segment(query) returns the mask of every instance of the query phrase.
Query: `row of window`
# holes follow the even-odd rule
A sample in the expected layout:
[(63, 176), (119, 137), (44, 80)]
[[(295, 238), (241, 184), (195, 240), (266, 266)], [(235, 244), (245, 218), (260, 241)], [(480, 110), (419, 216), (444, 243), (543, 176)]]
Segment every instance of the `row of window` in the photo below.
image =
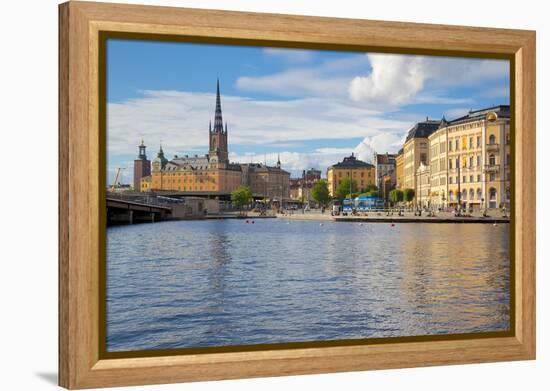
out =
[[(478, 183), (482, 181), (482, 176), (478, 174), (477, 176), (472, 175), (466, 176), (467, 175), (462, 176), (462, 183)], [(432, 179), (432, 185), (434, 186), (445, 185), (446, 183), (445, 177), (437, 177)], [(493, 182), (499, 179), (498, 175), (495, 173), (490, 173), (489, 176), (488, 181)], [(453, 177), (449, 177), (449, 184), (458, 184), (458, 176)], [(509, 181), (511, 177), (509, 171), (506, 175), (506, 180)]]
[[(492, 154), (490, 154), (488, 159), (488, 163), (490, 166), (494, 166), (497, 164), (497, 160), (496, 155)], [(469, 163), (467, 167), (470, 168), (474, 167), (474, 158), (475, 157), (471, 156), (468, 159), (468, 163)], [(482, 156), (478, 155), (475, 158), (475, 162), (477, 167), (481, 166), (481, 157)], [(455, 158), (454, 161), (454, 168), (458, 168), (459, 166), (459, 158)], [(510, 164), (510, 154), (507, 154), (505, 164), (508, 165)], [(453, 169), (453, 159), (449, 159), (449, 169)], [(464, 163), (462, 167), (464, 167), (465, 169), (466, 165)]]
[[(481, 182), (481, 175), (478, 175), (474, 177), (474, 175), (470, 175), (469, 177), (465, 176), (462, 176), (462, 183), (470, 183)], [(458, 183), (459, 176), (455, 177), (449, 177), (449, 184), (453, 184), (453, 182), (454, 180), (454, 183)], [(469, 181), (466, 180), (469, 179)]]
[[(363, 178), (364, 178), (365, 171), (361, 171), (360, 173), (360, 177)], [(372, 177), (372, 172), (370, 171), (368, 171), (368, 173), (367, 177), (370, 178)], [(341, 178), (342, 176), (342, 172), (338, 172), (338, 177)], [(350, 173), (348, 171), (346, 174), (346, 177), (349, 177), (350, 175)], [(354, 171), (352, 176), (355, 177), (356, 175), (356, 171), (355, 173)]]
[[(481, 167), (481, 156), (477, 154), (475, 161), (475, 166), (479, 167), (480, 165)], [(469, 162), (468, 168), (474, 167), (474, 158), (475, 157), (471, 156), (468, 159), (468, 164)], [(459, 168), (459, 164), (460, 164), (459, 158), (455, 158), (454, 161), (454, 168)], [(490, 162), (493, 161), (490, 164), (494, 165), (496, 160), (494, 155), (490, 155)], [(449, 169), (453, 169), (453, 159), (449, 159), (449, 166), (448, 164)], [(465, 165), (461, 166), (465, 168)]]
[[(455, 140), (449, 140), (448, 145), (448, 151), (457, 151), (461, 149), (463, 150), (467, 149), (480, 148), (482, 145), (482, 141), (481, 136), (475, 136), (475, 145), (474, 142), (474, 138), (473, 136), (458, 138), (453, 139)], [(489, 136), (488, 143), (490, 145), (497, 145), (496, 141), (496, 137), (493, 133)], [(508, 133), (506, 136), (506, 145), (508, 145), (510, 141), (510, 136)], [(444, 145), (442, 142), (440, 145), (440, 153), (444, 153)], [(460, 141), (462, 138), (462, 148), (460, 148)]]
[[(471, 136), (466, 139), (466, 137), (463, 137), (463, 143), (462, 148), (463, 150), (468, 148), (473, 150), (474, 146), (474, 138), (475, 137)], [(448, 150), (451, 151), (455, 150), (456, 151), (460, 150), (460, 138), (455, 138), (453, 144), (453, 140), (449, 140), (448, 145)], [(482, 146), (481, 137), (482, 136), (476, 136), (475, 141), (475, 148), (479, 148)], [(492, 136), (494, 142), (494, 137), (492, 134), (490, 138), (490, 140)], [(468, 140), (468, 142), (466, 145), (466, 140)]]
[[(460, 195), (461, 197), (461, 201), (470, 200), (477, 200), (481, 201), (482, 197), (482, 191), (478, 188), (474, 193), (474, 189), (470, 189), (469, 191), (465, 189), (461, 191)], [(489, 188), (489, 200), (494, 202), (497, 198), (497, 190), (494, 188)], [(451, 190), (449, 193), (449, 200), (454, 202), (455, 198), (455, 193)], [(510, 189), (506, 188), (505, 196), (506, 200), (510, 200)], [(459, 194), (457, 191), (456, 195), (457, 199)]]

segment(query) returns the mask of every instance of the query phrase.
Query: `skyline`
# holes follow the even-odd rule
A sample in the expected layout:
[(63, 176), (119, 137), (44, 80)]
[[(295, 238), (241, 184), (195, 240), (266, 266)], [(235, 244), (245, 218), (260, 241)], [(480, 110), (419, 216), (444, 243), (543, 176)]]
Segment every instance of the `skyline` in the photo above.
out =
[[(396, 153), (401, 146), (407, 132), (415, 123), (426, 118), (439, 119), (444, 115), (451, 119), (480, 108), (509, 103), (509, 63), (505, 60), (496, 60), (326, 51), (120, 40), (109, 40), (107, 46), (107, 132), (108, 182), (112, 182), (117, 167), (130, 167), (137, 154), (137, 146), (143, 137), (148, 148), (148, 157), (153, 160), (161, 142), (166, 156), (205, 154), (208, 148), (208, 122), (213, 120), (215, 97), (216, 77), (220, 79), (224, 120), (229, 123), (229, 160), (244, 163), (252, 161), (274, 164), (279, 153), (283, 168), (295, 175), (308, 168), (319, 168), (325, 174), (327, 166), (335, 163), (354, 152), (363, 160), (370, 161), (374, 151)], [(129, 183), (132, 179), (130, 170), (126, 170), (120, 182)]]

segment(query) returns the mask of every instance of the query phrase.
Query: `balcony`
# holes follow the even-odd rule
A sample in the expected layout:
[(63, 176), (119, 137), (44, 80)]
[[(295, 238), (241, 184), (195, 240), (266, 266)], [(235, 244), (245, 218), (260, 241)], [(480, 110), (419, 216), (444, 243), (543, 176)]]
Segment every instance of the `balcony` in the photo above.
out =
[(484, 173), (490, 173), (488, 174), (494, 173), (496, 173), (495, 174), (499, 172), (500, 166), (495, 164), (486, 164), (484, 167)]
[(486, 151), (489, 152), (498, 152), (499, 150), (499, 144), (495, 143), (490, 143), (486, 145)]

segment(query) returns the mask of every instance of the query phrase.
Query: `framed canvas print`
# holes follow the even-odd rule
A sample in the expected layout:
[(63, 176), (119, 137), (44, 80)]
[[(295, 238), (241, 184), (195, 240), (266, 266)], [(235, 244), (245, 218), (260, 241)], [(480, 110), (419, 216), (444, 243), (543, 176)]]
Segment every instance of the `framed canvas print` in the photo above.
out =
[(527, 31), (79, 2), (60, 4), (60, 126), (59, 380), (64, 388), (83, 388), (530, 359), (535, 359), (535, 32)]

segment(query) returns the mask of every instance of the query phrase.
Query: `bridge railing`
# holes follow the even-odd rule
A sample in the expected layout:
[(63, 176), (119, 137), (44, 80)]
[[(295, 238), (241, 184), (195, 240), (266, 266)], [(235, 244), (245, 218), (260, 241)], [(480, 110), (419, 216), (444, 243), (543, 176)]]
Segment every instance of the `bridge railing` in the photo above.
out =
[(174, 198), (152, 194), (126, 193), (107, 192), (107, 198), (125, 201), (145, 204), (155, 206), (165, 206), (178, 205), (185, 204), (185, 199)]

